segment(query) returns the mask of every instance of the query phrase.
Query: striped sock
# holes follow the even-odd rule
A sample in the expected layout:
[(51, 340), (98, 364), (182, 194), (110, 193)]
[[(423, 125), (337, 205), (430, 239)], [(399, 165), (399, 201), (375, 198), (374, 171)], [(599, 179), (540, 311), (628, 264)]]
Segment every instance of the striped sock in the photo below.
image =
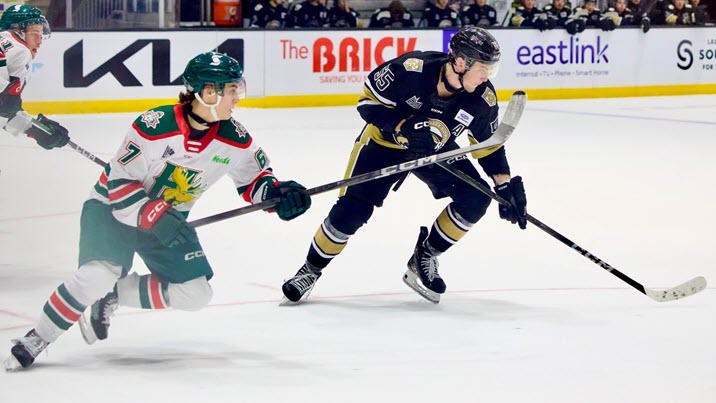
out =
[(322, 269), (326, 267), (345, 247), (350, 236), (337, 230), (331, 225), (330, 220), (326, 218), (315, 234), (308, 252), (307, 260), (314, 268)]
[(167, 291), (168, 283), (160, 281), (157, 277), (151, 274), (139, 276), (137, 273), (132, 273), (126, 277), (121, 279), (117, 283), (118, 302), (120, 306), (125, 306), (146, 309), (167, 309), (170, 305), (167, 295)]
[(428, 238), (428, 242), (436, 251), (440, 253), (444, 252), (456, 243), (470, 230), (473, 225), (458, 214), (452, 207), (452, 202), (441, 213), (435, 221), (433, 225)]
[(140, 276), (139, 281), (139, 296), (141, 309), (166, 309), (168, 306), (168, 298), (166, 298), (166, 294), (168, 283), (159, 281), (159, 280), (155, 275), (148, 275)]
[[(60, 334), (64, 331), (68, 330), (81, 316), (87, 306), (78, 302), (68, 291), (63, 282), (53, 293), (43, 307), (44, 316), (40, 321), (45, 322), (45, 317), (58, 329), (48, 332), (54, 334)], [(55, 340), (45, 340), (49, 342)]]

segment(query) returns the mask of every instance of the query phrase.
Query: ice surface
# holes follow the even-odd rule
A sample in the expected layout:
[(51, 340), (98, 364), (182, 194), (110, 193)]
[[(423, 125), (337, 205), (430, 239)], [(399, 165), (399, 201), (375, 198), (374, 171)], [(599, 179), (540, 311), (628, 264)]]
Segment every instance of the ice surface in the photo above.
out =
[[(421, 225), (430, 225), (447, 201), (434, 201), (423, 184), (411, 176), (349, 243), (343, 253), (327, 268), (307, 304), (279, 308), (281, 282), (300, 267), (313, 234), (337, 197), (337, 192), (316, 196), (312, 210), (289, 224), (261, 211), (201, 228), (199, 235), (215, 272), (213, 303), (201, 312), (149, 312), (121, 308), (113, 321), (109, 340), (86, 347), (76, 326), (43, 353), (29, 372), (0, 374), (0, 402), (212, 402), (517, 402), (544, 403), (661, 402), (700, 403), (716, 401), (716, 294), (713, 287), (687, 299), (659, 305), (536, 228), (523, 231), (499, 219), (494, 204), (480, 223), (439, 261), (448, 288), (439, 305), (430, 304), (407, 288), (401, 278)], [(513, 173), (523, 175), (531, 214), (649, 288), (669, 288), (699, 275), (716, 282), (716, 191), (713, 184), (716, 171), (716, 96), (529, 102), (521, 122), (507, 146)], [(0, 144), (0, 358), (7, 356), (13, 339), (31, 328), (49, 294), (76, 269), (80, 207), (102, 169), (70, 149), (43, 151), (30, 140), (3, 135)], [(238, 117), (267, 152), (277, 175), (312, 187), (341, 178), (362, 123), (354, 107), (281, 109), (238, 109)], [(135, 114), (57, 116), (78, 144), (107, 160), (114, 152)], [(210, 190), (191, 213), (194, 219), (244, 205), (227, 179)], [(142, 274), (147, 270), (138, 259), (134, 268)]]

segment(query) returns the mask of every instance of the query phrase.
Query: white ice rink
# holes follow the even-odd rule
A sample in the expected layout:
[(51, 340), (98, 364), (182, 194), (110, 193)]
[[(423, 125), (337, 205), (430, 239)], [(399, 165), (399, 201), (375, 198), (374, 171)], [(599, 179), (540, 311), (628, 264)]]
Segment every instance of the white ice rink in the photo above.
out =
[[(201, 228), (198, 232), (216, 274), (213, 280), (214, 302), (201, 312), (151, 312), (121, 308), (113, 319), (109, 340), (87, 347), (75, 326), (47, 349), (28, 372), (0, 374), (0, 402), (127, 402), (351, 402), (708, 403), (716, 401), (716, 293), (714, 286), (688, 299), (658, 304), (533, 226), (524, 231), (499, 219), (494, 203), (479, 224), (439, 261), (448, 289), (439, 305), (429, 304), (405, 286), (401, 279), (421, 225), (430, 225), (447, 202), (433, 200), (423, 184), (411, 176), (349, 243), (348, 247), (325, 271), (308, 302), (296, 307), (279, 307), (280, 285), (300, 267), (314, 232), (336, 199), (337, 192), (315, 196), (312, 209), (299, 219), (285, 224), (274, 215), (258, 212)], [(701, 274), (716, 285), (716, 96), (529, 102), (519, 126), (506, 147), (514, 174), (522, 174), (527, 191), (528, 212), (649, 288), (670, 288)], [(49, 294), (76, 269), (80, 207), (102, 169), (70, 149), (44, 151), (27, 139), (14, 139), (3, 133), (0, 147), (0, 359), (9, 354), (10, 340), (31, 328)], [(238, 117), (268, 153), (278, 178), (297, 180), (309, 187), (340, 179), (362, 123), (354, 107), (275, 110), (238, 109)], [(74, 142), (108, 160), (136, 114), (55, 116), (69, 129)], [(192, 213), (191, 220), (244, 205), (227, 179), (210, 190)], [(135, 267), (142, 274), (147, 268), (137, 259)]]

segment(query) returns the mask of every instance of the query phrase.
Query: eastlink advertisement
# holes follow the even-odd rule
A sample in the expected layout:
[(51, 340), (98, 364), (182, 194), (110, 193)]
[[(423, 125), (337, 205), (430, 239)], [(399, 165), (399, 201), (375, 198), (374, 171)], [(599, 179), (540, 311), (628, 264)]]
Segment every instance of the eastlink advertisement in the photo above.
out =
[[(570, 35), (560, 28), (551, 31), (499, 30), (491, 31), (501, 45), (501, 58), (498, 75), (493, 81), (498, 89), (559, 88), (567, 88), (633, 85), (633, 63), (641, 57), (640, 52), (634, 52), (639, 43), (635, 30), (627, 30), (616, 33), (597, 30), (587, 30), (577, 35)], [(447, 52), (452, 32), (446, 31), (444, 35), (444, 47)]]
[(266, 93), (272, 95), (339, 94), (359, 94), (368, 73), (384, 62), (408, 52), (416, 50), (437, 50), (441, 48), (440, 31), (410, 30), (365, 31), (286, 31), (266, 32)]

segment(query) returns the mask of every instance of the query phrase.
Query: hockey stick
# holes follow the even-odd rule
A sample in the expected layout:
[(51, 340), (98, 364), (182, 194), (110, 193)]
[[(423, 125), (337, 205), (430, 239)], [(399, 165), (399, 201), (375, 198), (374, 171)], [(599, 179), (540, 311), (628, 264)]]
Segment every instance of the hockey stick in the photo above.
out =
[[(70, 140), (67, 145), (78, 152), (85, 157), (89, 159), (99, 165), (105, 167), (106, 163), (101, 159), (90, 152), (79, 146)], [(16, 116), (18, 116), (28, 123), (50, 135), (52, 134), (47, 127), (40, 123), (30, 115), (24, 111), (19, 111)]]
[[(405, 162), (348, 178), (332, 182), (307, 190), (308, 195), (314, 195), (340, 188), (354, 185), (385, 177), (402, 172), (406, 172), (475, 151), (502, 145), (511, 135), (520, 119), (526, 103), (527, 97), (523, 91), (516, 91), (512, 96), (502, 120), (494, 134), (486, 140), (471, 146)], [(228, 211), (196, 220), (190, 222), (195, 228), (260, 210), (268, 209), (276, 205), (280, 199), (274, 198), (262, 202)]]
[[(696, 277), (684, 283), (670, 289), (661, 291), (657, 291), (646, 288), (643, 285), (624, 274), (578, 245), (566, 237), (535, 218), (527, 214), (527, 220), (553, 237), (599, 266), (628, 284), (645, 295), (658, 302), (666, 302), (684, 298), (702, 291), (706, 287), (707, 283), (706, 279), (701, 276)], [(458, 169), (444, 162), (438, 162), (438, 165), (457, 177), (474, 187), (489, 197), (501, 204), (510, 204), (508, 201), (492, 192), (489, 188), (476, 181), (471, 177)]]

